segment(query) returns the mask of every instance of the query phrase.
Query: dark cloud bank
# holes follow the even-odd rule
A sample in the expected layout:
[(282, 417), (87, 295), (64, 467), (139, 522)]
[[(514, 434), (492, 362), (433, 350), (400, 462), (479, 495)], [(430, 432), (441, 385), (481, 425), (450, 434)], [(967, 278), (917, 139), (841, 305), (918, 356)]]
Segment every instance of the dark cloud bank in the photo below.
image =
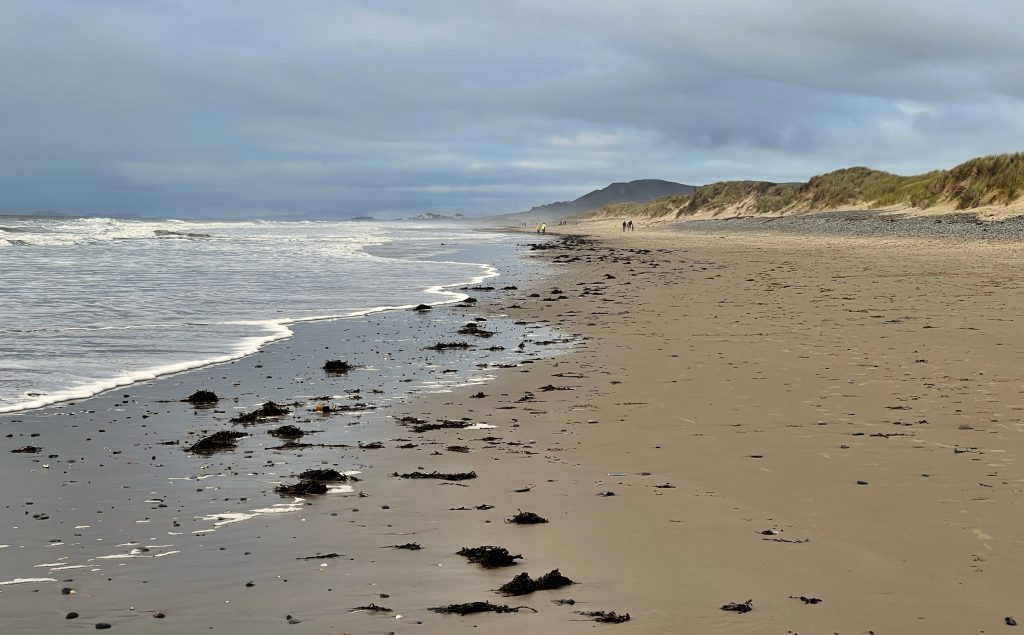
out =
[(736, 177), (788, 181), (848, 165), (864, 164), (905, 174), (950, 166), (973, 156), (1024, 149), (1024, 41), (1017, 32), (1024, 21), (1024, 4), (1017, 2), (815, 1), (451, 1), (301, 2), (8, 0), (0, 5), (0, 211), (244, 217), (292, 214), (412, 214), (424, 211), (501, 212), (574, 197), (612, 181), (659, 178), (697, 184)]

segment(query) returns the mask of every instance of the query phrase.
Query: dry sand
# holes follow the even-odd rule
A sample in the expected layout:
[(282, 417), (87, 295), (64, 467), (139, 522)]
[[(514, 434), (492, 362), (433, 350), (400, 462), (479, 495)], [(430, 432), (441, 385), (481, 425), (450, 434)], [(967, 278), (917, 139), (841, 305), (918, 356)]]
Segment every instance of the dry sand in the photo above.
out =
[[(554, 277), (461, 311), (466, 317), (501, 313), (583, 336), (573, 353), (501, 370), (496, 382), (423, 397), (391, 408), (391, 413), (430, 420), (467, 418), (494, 428), (416, 433), (398, 426), (377, 430), (386, 447), (380, 451), (340, 450), (329, 461), (363, 471), (356, 488), (368, 497), (314, 497), (305, 511), (202, 537), (203, 548), (181, 554), (190, 576), (173, 579), (158, 568), (123, 574), (108, 585), (85, 578), (79, 595), (60, 598), (52, 585), (36, 591), (12, 586), (0, 596), (15, 632), (62, 632), (106, 620), (125, 632), (372, 633), (593, 633), (989, 633), (1005, 630), (1007, 617), (1024, 618), (1024, 552), (1021, 548), (1024, 430), (1020, 369), (1024, 342), (1016, 322), (1022, 310), (1020, 246), (1001, 244), (744, 234), (705, 236), (641, 230), (628, 234), (598, 226), (580, 227), (597, 241), (535, 252), (553, 263)], [(556, 568), (578, 585), (505, 598), (493, 591), (522, 571), (536, 577)], [(458, 548), (497, 544), (524, 558), (514, 567), (486, 570), (453, 554)], [(482, 600), (537, 610), (463, 617), (431, 613), (428, 607)], [(306, 358), (287, 346), (260, 354), (255, 375), (292, 377), (285, 358)], [(281, 474), (315, 466), (314, 450), (266, 455), (258, 450), (253, 467), (270, 455)], [(475, 472), (479, 478), (464, 481), (406, 480), (389, 475), (414, 471)], [(614, 611), (632, 616), (623, 624), (595, 624), (575, 611)], [(525, 527), (502, 522), (519, 510), (535, 512), (550, 522)], [(236, 375), (229, 364), (211, 373), (259, 391), (255, 376)], [(742, 614), (720, 610), (723, 604), (751, 600), (753, 611)], [(390, 613), (349, 612), (369, 603), (394, 609)], [(388, 548), (411, 541), (423, 546), (417, 552)], [(84, 618), (65, 623), (63, 612), (81, 610)], [(296, 561), (296, 557), (329, 553), (340, 557)], [(167, 615), (158, 621), (137, 613), (154, 609)], [(184, 378), (167, 390), (184, 392)]]

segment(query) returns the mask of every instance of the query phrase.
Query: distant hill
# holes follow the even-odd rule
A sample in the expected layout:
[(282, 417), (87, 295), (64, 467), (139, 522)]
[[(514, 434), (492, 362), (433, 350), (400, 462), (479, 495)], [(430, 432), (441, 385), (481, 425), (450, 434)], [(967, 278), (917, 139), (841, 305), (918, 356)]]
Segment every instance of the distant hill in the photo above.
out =
[(1002, 214), (1024, 214), (1024, 152), (972, 159), (949, 170), (938, 170), (915, 176), (901, 176), (864, 167), (845, 168), (813, 177), (807, 183), (774, 183), (758, 181), (724, 181), (702, 186), (689, 193), (662, 197), (643, 204), (627, 203), (609, 204), (584, 216), (593, 218), (614, 217), (636, 217), (668, 220), (692, 217), (784, 215), (843, 209), (873, 209), (939, 211), (976, 210), (982, 208)]
[(557, 202), (536, 206), (525, 212), (501, 215), (497, 218), (551, 220), (588, 212), (614, 203), (629, 202), (641, 204), (660, 197), (676, 194), (694, 192), (696, 186), (655, 179), (645, 179), (626, 182), (613, 183), (606, 187), (589, 193), (571, 201)]

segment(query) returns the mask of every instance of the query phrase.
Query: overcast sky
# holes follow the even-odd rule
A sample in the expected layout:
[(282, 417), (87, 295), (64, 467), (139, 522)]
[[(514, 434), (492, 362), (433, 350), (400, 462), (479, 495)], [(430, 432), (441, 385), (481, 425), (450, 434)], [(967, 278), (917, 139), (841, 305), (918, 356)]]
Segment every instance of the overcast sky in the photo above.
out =
[(840, 167), (864, 165), (907, 174), (953, 165), (973, 156), (1024, 150), (1024, 1), (794, 0), (378, 0), (354, 1), (0, 0), (0, 212), (55, 211), (183, 217), (213, 216), (256, 217), (277, 214), (412, 214), (427, 211), (480, 213), (522, 210), (539, 203), (570, 199), (614, 181), (657, 177), (697, 185), (724, 179), (800, 180)]

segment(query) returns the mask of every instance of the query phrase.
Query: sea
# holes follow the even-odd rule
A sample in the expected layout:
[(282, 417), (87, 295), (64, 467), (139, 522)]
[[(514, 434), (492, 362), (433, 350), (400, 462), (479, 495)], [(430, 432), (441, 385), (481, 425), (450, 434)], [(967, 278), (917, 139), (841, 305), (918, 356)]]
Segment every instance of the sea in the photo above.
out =
[(289, 337), (295, 323), (358, 316), (378, 312), (461, 301), (467, 295), (457, 288), (481, 282), (498, 274), (492, 264), (460, 260), (467, 246), (508, 246), (514, 239), (506, 235), (476, 231), (464, 224), (424, 221), (240, 222), (22, 216), (4, 216), (0, 218), (0, 413), (37, 408), (184, 370), (244, 357), (271, 341)]

